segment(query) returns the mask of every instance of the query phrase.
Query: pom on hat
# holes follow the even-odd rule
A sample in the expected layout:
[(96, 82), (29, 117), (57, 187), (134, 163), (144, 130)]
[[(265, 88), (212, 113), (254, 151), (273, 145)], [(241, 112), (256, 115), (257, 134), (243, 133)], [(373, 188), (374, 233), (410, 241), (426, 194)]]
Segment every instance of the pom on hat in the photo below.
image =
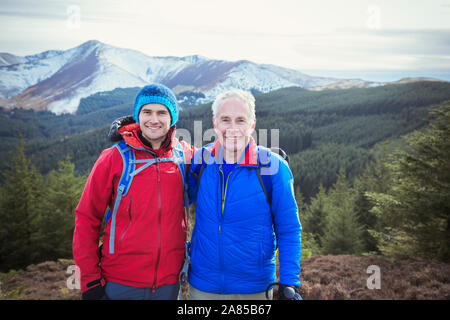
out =
[(139, 123), (139, 113), (142, 107), (143, 106), (150, 103), (158, 103), (163, 105), (167, 107), (171, 116), (171, 128), (177, 122), (178, 118), (178, 105), (176, 97), (174, 93), (167, 87), (161, 84), (151, 84), (142, 88), (138, 93), (135, 99), (133, 110), (133, 116), (137, 123)]

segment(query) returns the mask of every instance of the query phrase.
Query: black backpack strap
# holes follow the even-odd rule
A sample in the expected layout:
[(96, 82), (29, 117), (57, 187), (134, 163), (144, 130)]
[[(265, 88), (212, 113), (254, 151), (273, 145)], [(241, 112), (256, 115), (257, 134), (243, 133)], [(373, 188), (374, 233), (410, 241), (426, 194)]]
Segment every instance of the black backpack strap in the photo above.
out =
[(257, 176), (264, 193), (266, 197), (266, 199), (269, 205), (271, 204), (271, 198), (269, 194), (269, 192), (266, 187), (261, 175), (261, 169), (262, 168), (258, 167), (256, 169)]
[[(195, 167), (195, 169), (194, 170), (190, 170), (191, 175), (195, 178), (197, 182), (197, 186), (199, 186), (201, 177), (206, 166), (207, 165), (211, 155), (210, 151), (205, 149), (213, 144), (208, 144), (201, 149), (197, 151), (193, 158), (191, 166), (191, 169)], [(199, 156), (197, 152), (202, 152)], [(200, 164), (199, 166), (195, 166), (196, 164)], [(201, 159), (201, 163), (202, 164), (195, 162), (200, 162)], [(202, 159), (197, 158), (200, 156), (201, 158)]]
[(256, 170), (259, 181), (264, 192), (266, 196), (267, 201), (271, 206), (272, 194), (272, 180), (271, 167), (270, 169), (271, 163), (271, 157), (273, 152), (281, 156), (281, 158), (289, 163), (289, 157), (283, 149), (277, 147), (267, 148), (262, 146), (258, 146), (258, 166)]

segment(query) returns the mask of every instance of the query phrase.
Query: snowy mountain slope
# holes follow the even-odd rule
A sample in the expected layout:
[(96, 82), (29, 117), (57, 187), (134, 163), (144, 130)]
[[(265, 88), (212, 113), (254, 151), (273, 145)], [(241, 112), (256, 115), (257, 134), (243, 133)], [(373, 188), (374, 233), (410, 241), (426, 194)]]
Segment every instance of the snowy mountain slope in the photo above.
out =
[(296, 86), (307, 88), (311, 86), (326, 85), (338, 81), (338, 79), (313, 77), (308, 76), (298, 71), (288, 69), (270, 65), (259, 65), (249, 61), (241, 61), (238, 65), (232, 68), (226, 75), (225, 79), (221, 82), (213, 87), (209, 88), (204, 92), (207, 97), (214, 97), (219, 93), (224, 90), (231, 87), (236, 87), (245, 90), (255, 90), (259, 92), (267, 92), (285, 87)]
[(11, 65), (25, 62), (27, 60), (23, 57), (17, 56), (7, 53), (0, 53), (0, 66)]
[[(312, 77), (295, 70), (269, 65), (263, 65), (244, 60), (234, 62), (219, 60), (213, 60), (197, 55), (182, 57), (152, 57), (134, 50), (114, 47), (92, 39), (72, 49), (61, 51), (52, 50), (29, 56), (21, 57), (6, 53), (0, 53), (0, 106), (9, 108), (16, 107), (39, 110), (50, 110), (56, 113), (73, 112), (77, 110), (80, 99), (101, 91), (108, 91), (120, 87), (134, 87), (153, 82), (160, 82), (173, 89), (177, 94), (187, 90), (203, 97), (194, 99), (194, 103), (202, 103), (210, 101), (220, 92), (233, 87), (260, 92), (265, 92), (289, 86), (311, 87), (318, 88), (329, 86), (343, 80), (330, 78)], [(379, 85), (358, 80), (355, 84), (359, 86)], [(352, 86), (353, 80), (346, 80), (348, 86)]]
[(6, 56), (2, 53), (2, 61), (3, 65), (0, 66), (0, 98), (9, 98), (19, 93), (25, 89), (49, 77), (66, 63), (67, 59), (62, 52), (59, 54), (49, 55), (49, 56), (41, 54), (33, 56), (22, 57), (12, 56), (13, 55)]

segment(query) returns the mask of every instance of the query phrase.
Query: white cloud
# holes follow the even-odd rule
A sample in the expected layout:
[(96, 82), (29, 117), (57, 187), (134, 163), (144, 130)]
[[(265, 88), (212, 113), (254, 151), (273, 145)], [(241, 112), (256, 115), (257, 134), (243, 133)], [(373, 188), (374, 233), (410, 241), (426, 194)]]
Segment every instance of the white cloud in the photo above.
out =
[[(180, 55), (200, 54), (211, 58), (231, 60), (246, 59), (261, 63), (269, 63), (297, 69), (408, 69), (439, 68), (448, 70), (450, 18), (450, 2), (442, 0), (425, 1), (385, 0), (310, 1), (294, 0), (230, 0), (226, 1), (212, 0), (168, 0), (164, 1), (142, 0), (129, 1), (109, 0), (90, 1), (84, 0), (66, 2), (45, 0), (38, 3), (30, 0), (3, 0), (0, 10), (0, 50), (20, 55), (31, 54), (50, 49), (68, 49), (90, 39), (96, 39), (112, 45), (135, 49), (150, 55)], [(71, 29), (67, 27), (68, 5), (80, 5), (80, 27)]]

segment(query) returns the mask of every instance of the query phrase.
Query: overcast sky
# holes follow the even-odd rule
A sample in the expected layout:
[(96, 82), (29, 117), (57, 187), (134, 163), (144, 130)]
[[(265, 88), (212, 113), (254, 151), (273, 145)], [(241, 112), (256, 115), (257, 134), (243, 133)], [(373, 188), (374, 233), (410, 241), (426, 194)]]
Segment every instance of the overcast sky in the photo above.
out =
[(244, 59), (259, 63), (268, 63), (295, 69), (311, 74), (329, 76), (358, 76), (369, 79), (404, 76), (436, 76), (450, 81), (450, 0), (383, 0), (314, 1), (292, 0), (126, 0), (65, 1), (61, 0), (0, 0), (0, 51), (20, 55), (29, 55), (52, 49), (69, 49), (89, 40), (95, 39), (111, 45), (138, 50), (150, 56), (182, 56), (198, 54), (214, 59), (235, 60)]

